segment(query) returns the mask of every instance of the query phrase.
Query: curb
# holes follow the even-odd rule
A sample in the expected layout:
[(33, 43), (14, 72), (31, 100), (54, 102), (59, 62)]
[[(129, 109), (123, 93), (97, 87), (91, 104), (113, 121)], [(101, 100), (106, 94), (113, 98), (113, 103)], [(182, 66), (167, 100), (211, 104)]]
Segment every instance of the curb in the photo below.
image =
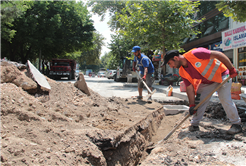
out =
[[(174, 90), (173, 88), (172, 96), (175, 97), (180, 98), (180, 99), (188, 101), (188, 98), (185, 92), (185, 94), (182, 94), (182, 92), (178, 92), (176, 91), (180, 89), (179, 88), (177, 89), (176, 87)], [(167, 93), (167, 89), (166, 91), (167, 87), (166, 86), (163, 90), (163, 88), (159, 88), (154, 85), (153, 88), (155, 88), (157, 91), (162, 92), (166, 94)]]
[[(188, 101), (188, 98), (186, 92), (180, 92), (180, 88), (174, 86), (173, 89), (174, 87), (172, 94), (173, 97), (177, 97), (177, 98)], [(160, 89), (160, 85), (153, 85), (152, 87), (158, 91), (159, 92), (161, 92), (165, 94), (167, 93), (167, 90), (165, 90), (169, 87), (167, 86), (162, 86)], [(123, 86), (130, 87), (136, 87), (139, 85), (136, 83), (124, 83)], [(244, 99), (236, 100), (233, 99), (233, 102), (236, 104), (240, 104), (244, 105), (245, 103)], [(211, 101), (215, 101), (220, 102), (218, 97), (217, 95), (213, 95), (210, 100)]]
[[(172, 93), (172, 96), (175, 97), (179, 98), (180, 99), (188, 101), (188, 98), (185, 92), (177, 92), (179, 91), (179, 87), (174, 87), (174, 89)], [(157, 85), (155, 85), (151, 86), (159, 92), (161, 92), (165, 94), (167, 93), (167, 90), (165, 90), (169, 87), (167, 86), (162, 86), (161, 88)], [(124, 83), (123, 86), (130, 87), (136, 87), (139, 85), (136, 83)], [(183, 93), (185, 94), (182, 94)]]

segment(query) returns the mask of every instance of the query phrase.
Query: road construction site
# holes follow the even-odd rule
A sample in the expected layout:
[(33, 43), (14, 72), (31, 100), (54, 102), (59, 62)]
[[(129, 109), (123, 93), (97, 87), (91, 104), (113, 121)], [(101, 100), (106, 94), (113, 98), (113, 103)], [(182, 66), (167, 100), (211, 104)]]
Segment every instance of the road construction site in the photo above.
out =
[[(153, 89), (157, 89), (156, 98), (153, 93), (153, 103), (147, 103), (145, 99), (139, 100), (133, 97), (103, 96), (96, 90), (91, 89), (86, 82), (87, 78), (80, 74), (79, 80), (74, 83), (68, 82), (59, 82), (44, 76), (45, 80), (40, 81), (35, 79), (36, 73), (30, 72), (30, 67), (13, 63), (1, 63), (1, 165), (106, 165), (110, 166), (121, 165), (188, 165), (245, 165), (246, 161), (246, 106), (243, 100), (235, 101), (243, 126), (243, 132), (235, 135), (227, 135), (225, 131), (231, 126), (215, 93), (211, 100), (200, 126), (200, 131), (192, 132), (188, 131), (190, 117), (166, 140), (159, 142), (188, 114), (187, 110), (180, 109), (176, 106), (184, 108), (188, 104), (186, 99), (175, 95), (179, 88), (174, 87), (173, 96), (168, 96), (155, 85)], [(135, 83), (123, 83), (121, 88), (132, 86), (137, 88)], [(42, 88), (43, 82), (47, 81), (51, 89)], [(162, 94), (165, 99), (161, 101)]]

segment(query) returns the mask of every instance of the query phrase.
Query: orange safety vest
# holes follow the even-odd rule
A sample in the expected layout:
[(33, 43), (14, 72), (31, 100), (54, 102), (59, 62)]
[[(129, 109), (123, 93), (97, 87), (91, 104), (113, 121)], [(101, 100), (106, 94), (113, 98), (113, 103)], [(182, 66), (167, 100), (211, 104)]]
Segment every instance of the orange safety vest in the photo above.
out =
[[(222, 81), (221, 73), (222, 73), (227, 70), (227, 67), (221, 62), (217, 59), (200, 59), (193, 55), (192, 52), (193, 49), (184, 54), (183, 55), (202, 76), (210, 81), (221, 83)], [(179, 72), (180, 76), (186, 79), (193, 85), (196, 94), (199, 85), (201, 82), (201, 80), (191, 78), (191, 77), (185, 70), (181, 65)]]

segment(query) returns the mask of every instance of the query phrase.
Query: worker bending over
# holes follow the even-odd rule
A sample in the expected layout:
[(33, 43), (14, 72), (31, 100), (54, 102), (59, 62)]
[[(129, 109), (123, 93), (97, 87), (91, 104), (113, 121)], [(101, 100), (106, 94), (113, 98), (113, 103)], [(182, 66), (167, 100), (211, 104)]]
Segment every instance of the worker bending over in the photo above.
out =
[[(237, 71), (229, 59), (224, 53), (217, 51), (212, 51), (205, 48), (195, 48), (182, 55), (176, 50), (172, 50), (167, 52), (164, 58), (164, 65), (167, 64), (172, 68), (179, 68), (179, 73), (182, 78), (184, 82), (186, 87), (186, 91), (189, 101), (189, 111), (191, 115), (194, 115), (191, 121), (191, 126), (189, 126), (189, 131), (199, 131), (199, 123), (202, 118), (211, 97), (211, 96), (196, 110), (194, 110), (195, 106), (195, 95), (200, 96), (200, 102), (211, 92), (224, 80), (229, 76), (232, 78), (238, 75)], [(230, 129), (227, 132), (227, 134), (234, 134), (242, 132), (241, 120), (238, 113), (235, 103), (231, 100), (231, 91), (232, 79), (231, 79), (218, 89), (218, 96), (223, 107), (229, 119), (232, 124)]]

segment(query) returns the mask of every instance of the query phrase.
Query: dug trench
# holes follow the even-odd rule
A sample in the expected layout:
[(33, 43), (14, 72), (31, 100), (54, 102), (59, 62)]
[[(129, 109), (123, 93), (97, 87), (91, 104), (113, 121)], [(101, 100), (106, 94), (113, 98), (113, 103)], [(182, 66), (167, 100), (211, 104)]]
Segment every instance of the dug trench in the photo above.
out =
[[(184, 123), (176, 133), (174, 137), (167, 141), (164, 141), (160, 146), (159, 142), (167, 136), (174, 127), (187, 115), (187, 111), (175, 113), (171, 115), (165, 115), (165, 111), (161, 109), (153, 112), (133, 126), (134, 130), (134, 134), (129, 141), (125, 142), (116, 148), (104, 150), (102, 151), (107, 161), (107, 165), (113, 166), (114, 165), (140, 165), (144, 166), (157, 165), (195, 165), (193, 164), (205, 165), (209, 164), (214, 165), (244, 165), (246, 160), (246, 152), (245, 148), (246, 140), (246, 133), (245, 129), (242, 133), (235, 135), (230, 135), (226, 134), (226, 129), (229, 129), (230, 122), (226, 117), (225, 113), (221, 104), (216, 102), (210, 102), (205, 114), (205, 118), (201, 123), (201, 132), (192, 133), (188, 131), (189, 120)], [(238, 110), (244, 126), (245, 128), (246, 116), (246, 108), (244, 104), (238, 104)], [(187, 105), (187, 101), (173, 101), (169, 102), (165, 101), (155, 101), (165, 105)], [(222, 142), (222, 150), (218, 152), (218, 142)], [(132, 156), (134, 149), (136, 149), (136, 154)], [(215, 145), (213, 143), (209, 144), (209, 143), (214, 141)], [(233, 155), (230, 157), (227, 155)]]
[[(149, 104), (141, 100), (129, 99), (124, 99), (116, 97), (106, 98), (89, 89), (90, 95), (86, 94), (69, 82), (65, 83), (57, 82), (51, 79), (46, 78), (51, 87), (49, 92), (43, 92), (30, 77), (27, 70), (11, 64), (5, 65), (1, 65), (1, 165), (92, 165), (97, 166), (106, 165), (110, 166), (117, 165), (162, 165), (160, 164), (174, 165), (180, 162), (180, 165), (195, 164), (207, 164), (212, 161), (219, 163), (221, 160), (219, 157), (215, 158), (215, 154), (210, 147), (203, 148), (208, 142), (225, 141), (229, 141), (233, 144), (229, 150), (224, 148), (220, 156), (228, 157), (233, 152), (237, 155), (241, 155), (240, 161), (246, 158), (245, 145), (245, 130), (240, 134), (233, 136), (228, 136), (223, 133), (220, 128), (222, 123), (227, 128), (228, 121), (223, 112), (223, 108), (217, 103), (211, 103), (205, 116), (205, 120), (202, 124), (201, 133), (191, 133), (187, 131), (188, 121), (181, 126), (173, 135), (169, 140), (160, 145), (157, 143), (167, 135), (182, 117), (184, 117), (186, 112), (173, 115), (166, 116), (164, 112), (163, 105), (186, 105), (187, 101), (182, 101), (166, 103), (159, 101)], [(245, 105), (237, 105), (241, 118), (245, 126)], [(221, 162), (228, 164), (229, 160)], [(191, 141), (195, 141), (193, 145)], [(214, 149), (218, 149), (215, 145)]]
[(148, 104), (145, 102), (132, 99), (124, 99), (116, 97), (107, 98), (103, 97), (89, 89), (89, 93), (85, 93), (70, 82), (65, 83), (57, 82), (47, 77), (46, 78), (51, 88), (49, 92), (43, 91), (39, 85), (33, 80), (32, 74), (25, 65), (14, 62), (1, 62), (1, 148), (1, 164), (4, 165), (92, 165), (137, 165), (146, 152), (146, 148), (154, 135), (164, 116), (163, 108), (162, 104), (155, 102)]

